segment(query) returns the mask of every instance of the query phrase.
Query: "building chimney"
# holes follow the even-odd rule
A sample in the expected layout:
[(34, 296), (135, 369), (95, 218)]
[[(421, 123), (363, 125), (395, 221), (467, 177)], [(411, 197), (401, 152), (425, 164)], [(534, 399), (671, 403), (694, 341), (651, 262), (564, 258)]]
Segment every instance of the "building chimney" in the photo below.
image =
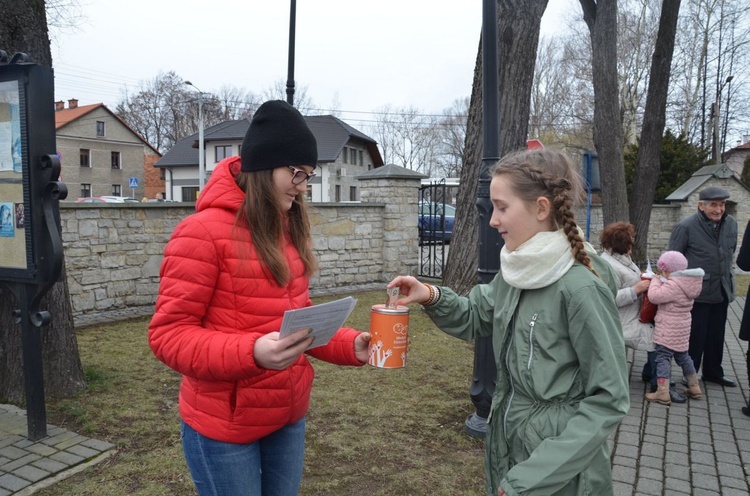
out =
[(78, 105), (78, 100), (76, 99), (69, 99), (68, 102), (68, 108), (71, 109), (76, 109)]
[(743, 134), (743, 139), (744, 143), (746, 143), (750, 142), (750, 134), (745, 134), (744, 136)]
[(56, 102), (55, 103), (55, 111), (60, 111), (64, 109), (65, 107), (65, 102), (61, 100)]

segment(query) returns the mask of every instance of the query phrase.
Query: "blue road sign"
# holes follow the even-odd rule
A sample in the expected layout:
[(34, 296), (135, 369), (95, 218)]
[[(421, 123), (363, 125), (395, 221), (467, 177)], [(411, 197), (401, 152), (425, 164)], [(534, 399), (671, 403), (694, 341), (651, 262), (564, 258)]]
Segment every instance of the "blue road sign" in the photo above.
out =
[(129, 186), (132, 190), (132, 188), (137, 188), (138, 186), (138, 178), (136, 177), (132, 177), (130, 178), (129, 179)]

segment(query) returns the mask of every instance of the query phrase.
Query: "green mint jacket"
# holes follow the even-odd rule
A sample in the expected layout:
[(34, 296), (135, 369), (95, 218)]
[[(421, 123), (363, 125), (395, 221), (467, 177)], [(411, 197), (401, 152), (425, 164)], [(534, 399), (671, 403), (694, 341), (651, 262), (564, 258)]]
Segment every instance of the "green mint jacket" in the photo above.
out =
[(491, 334), (498, 373), (485, 442), (486, 449), (485, 466), (487, 495), (495, 496), (500, 485), (510, 496), (591, 495), (602, 496), (613, 494), (608, 438), (628, 411), (630, 405), (624, 341), (614, 297), (618, 287), (609, 265), (591, 253), (592, 262), (602, 278), (598, 278), (578, 262), (558, 281), (546, 287), (533, 290), (521, 290), (506, 284), (500, 271), (491, 283), (474, 286), (468, 297), (461, 297), (447, 287), (441, 287), (442, 297), (436, 305), (424, 309), (443, 332), (468, 341)]

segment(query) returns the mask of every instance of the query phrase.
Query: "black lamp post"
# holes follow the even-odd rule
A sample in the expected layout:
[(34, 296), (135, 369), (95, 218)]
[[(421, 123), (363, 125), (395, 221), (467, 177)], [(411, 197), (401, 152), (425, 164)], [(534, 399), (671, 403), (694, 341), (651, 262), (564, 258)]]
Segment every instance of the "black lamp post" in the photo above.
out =
[(294, 71), (295, 40), (296, 12), (296, 0), (291, 0), (290, 11), (289, 45), (288, 58), (288, 75), (286, 85), (287, 102), (294, 107), (294, 94), (295, 90)]
[[(483, 154), (478, 183), (477, 200), (479, 231), (478, 284), (490, 283), (499, 270), (499, 256), (503, 241), (498, 232), (489, 225), (492, 208), (489, 191), (491, 179), (490, 168), (499, 158), (499, 102), (497, 48), (497, 21), (496, 0), (484, 0), (483, 7), (482, 42), (483, 86)], [(473, 377), (469, 395), (477, 410), (466, 419), (466, 430), (472, 436), (481, 437), (485, 435), (497, 373), (491, 336), (476, 338)]]

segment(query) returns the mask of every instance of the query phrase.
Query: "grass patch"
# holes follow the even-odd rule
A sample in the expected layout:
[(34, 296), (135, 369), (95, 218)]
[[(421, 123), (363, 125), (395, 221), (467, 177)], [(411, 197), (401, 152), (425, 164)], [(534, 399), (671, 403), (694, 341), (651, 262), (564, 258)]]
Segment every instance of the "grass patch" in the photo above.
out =
[[(406, 369), (380, 370), (366, 365), (360, 368), (339, 367), (312, 359), (316, 374), (308, 423), (305, 467), (301, 495), (311, 495), (476, 495), (484, 493), (483, 441), (468, 437), (463, 431), (465, 418), (475, 410), (468, 395), (473, 363), (473, 346), (438, 331), (415, 305), (410, 314), (410, 350)], [(177, 400), (180, 376), (155, 359), (146, 342), (147, 319), (82, 329), (77, 332), (80, 354), (89, 384), (89, 389), (75, 398), (48, 402), (48, 423), (115, 444), (119, 454), (81, 473), (36, 493), (43, 496), (92, 495), (195, 495), (180, 445)], [(354, 294), (359, 301), (346, 325), (368, 331), (371, 305), (385, 302), (383, 291)], [(336, 297), (314, 298), (316, 304)]]

